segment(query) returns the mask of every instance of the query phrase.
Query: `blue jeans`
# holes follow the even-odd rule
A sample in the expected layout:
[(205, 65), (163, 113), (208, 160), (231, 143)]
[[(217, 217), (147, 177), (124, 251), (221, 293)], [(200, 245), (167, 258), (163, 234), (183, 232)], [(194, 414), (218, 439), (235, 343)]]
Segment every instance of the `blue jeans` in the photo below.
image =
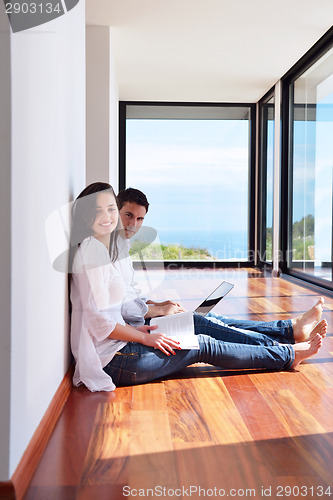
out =
[(227, 370), (234, 369), (261, 369), (278, 370), (290, 368), (294, 360), (294, 351), (290, 344), (294, 343), (292, 324), (290, 320), (284, 320), (269, 322), (260, 322), (237, 320), (209, 313), (206, 317), (194, 314), (194, 320), (195, 334), (198, 335), (199, 350), (177, 350), (175, 355), (167, 356), (159, 350), (138, 343), (130, 342), (114, 356), (110, 363), (104, 367), (104, 371), (110, 375), (115, 385), (133, 385), (151, 381), (158, 378), (170, 375), (194, 363), (201, 362), (211, 364)]

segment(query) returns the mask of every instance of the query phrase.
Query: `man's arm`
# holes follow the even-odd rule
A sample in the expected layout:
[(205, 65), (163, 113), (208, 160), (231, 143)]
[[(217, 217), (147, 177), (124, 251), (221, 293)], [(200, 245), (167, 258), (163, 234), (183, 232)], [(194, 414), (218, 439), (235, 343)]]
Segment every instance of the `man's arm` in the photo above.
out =
[[(128, 240), (121, 239), (120, 237), (118, 242), (119, 248), (119, 252), (122, 253), (123, 258), (118, 261), (117, 264), (120, 268), (120, 272), (125, 279), (133, 293), (133, 296), (142, 301), (148, 308), (148, 310), (144, 316), (145, 319), (161, 316), (176, 314), (185, 311), (181, 305), (173, 301), (167, 300), (168, 301), (158, 302), (152, 301), (140, 296), (141, 291), (136, 288), (135, 273), (131, 259), (128, 252), (129, 249), (128, 244)], [(126, 304), (123, 316), (125, 320), (129, 319), (126, 309)]]

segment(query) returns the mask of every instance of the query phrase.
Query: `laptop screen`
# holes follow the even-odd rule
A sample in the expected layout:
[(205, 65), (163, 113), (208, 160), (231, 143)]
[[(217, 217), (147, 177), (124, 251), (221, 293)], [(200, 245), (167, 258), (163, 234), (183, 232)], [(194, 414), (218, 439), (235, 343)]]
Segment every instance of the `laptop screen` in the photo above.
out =
[(233, 284), (224, 281), (195, 309), (195, 312), (203, 316), (207, 314), (221, 299), (227, 295), (234, 286)]

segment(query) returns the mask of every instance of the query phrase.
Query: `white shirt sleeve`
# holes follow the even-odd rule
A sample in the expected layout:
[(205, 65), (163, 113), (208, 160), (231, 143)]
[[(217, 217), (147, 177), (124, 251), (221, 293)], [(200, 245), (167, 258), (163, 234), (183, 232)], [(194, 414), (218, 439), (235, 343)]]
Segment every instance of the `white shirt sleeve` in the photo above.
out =
[(137, 284), (135, 281), (135, 273), (131, 259), (129, 255), (129, 240), (120, 237), (118, 245), (119, 247), (119, 258), (115, 264), (115, 266), (122, 275), (126, 285), (126, 293), (123, 302), (121, 311), (125, 322), (135, 327), (143, 325), (145, 321), (144, 316), (148, 311), (148, 307), (146, 303), (147, 299), (141, 295), (141, 290), (136, 288)]
[(92, 236), (83, 242), (77, 252), (74, 260), (71, 284), (72, 317), (71, 332), (71, 345), (76, 364), (73, 382), (76, 386), (83, 382), (91, 391), (104, 390), (113, 391), (115, 387), (109, 375), (104, 372), (103, 367), (113, 358), (114, 354), (124, 346), (126, 342), (115, 340), (108, 338), (117, 323), (125, 324), (121, 314), (121, 306), (126, 290), (126, 286), (121, 276), (110, 261), (106, 248)]

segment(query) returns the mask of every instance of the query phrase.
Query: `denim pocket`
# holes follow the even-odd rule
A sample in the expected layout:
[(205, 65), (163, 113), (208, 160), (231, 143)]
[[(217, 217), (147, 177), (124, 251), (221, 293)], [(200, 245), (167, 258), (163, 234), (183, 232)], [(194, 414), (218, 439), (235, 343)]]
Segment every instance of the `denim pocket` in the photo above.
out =
[(129, 370), (129, 362), (137, 358), (137, 353), (116, 353), (113, 359), (103, 368), (106, 373), (112, 378), (113, 383), (117, 386), (132, 385), (136, 384), (137, 375), (136, 371)]

